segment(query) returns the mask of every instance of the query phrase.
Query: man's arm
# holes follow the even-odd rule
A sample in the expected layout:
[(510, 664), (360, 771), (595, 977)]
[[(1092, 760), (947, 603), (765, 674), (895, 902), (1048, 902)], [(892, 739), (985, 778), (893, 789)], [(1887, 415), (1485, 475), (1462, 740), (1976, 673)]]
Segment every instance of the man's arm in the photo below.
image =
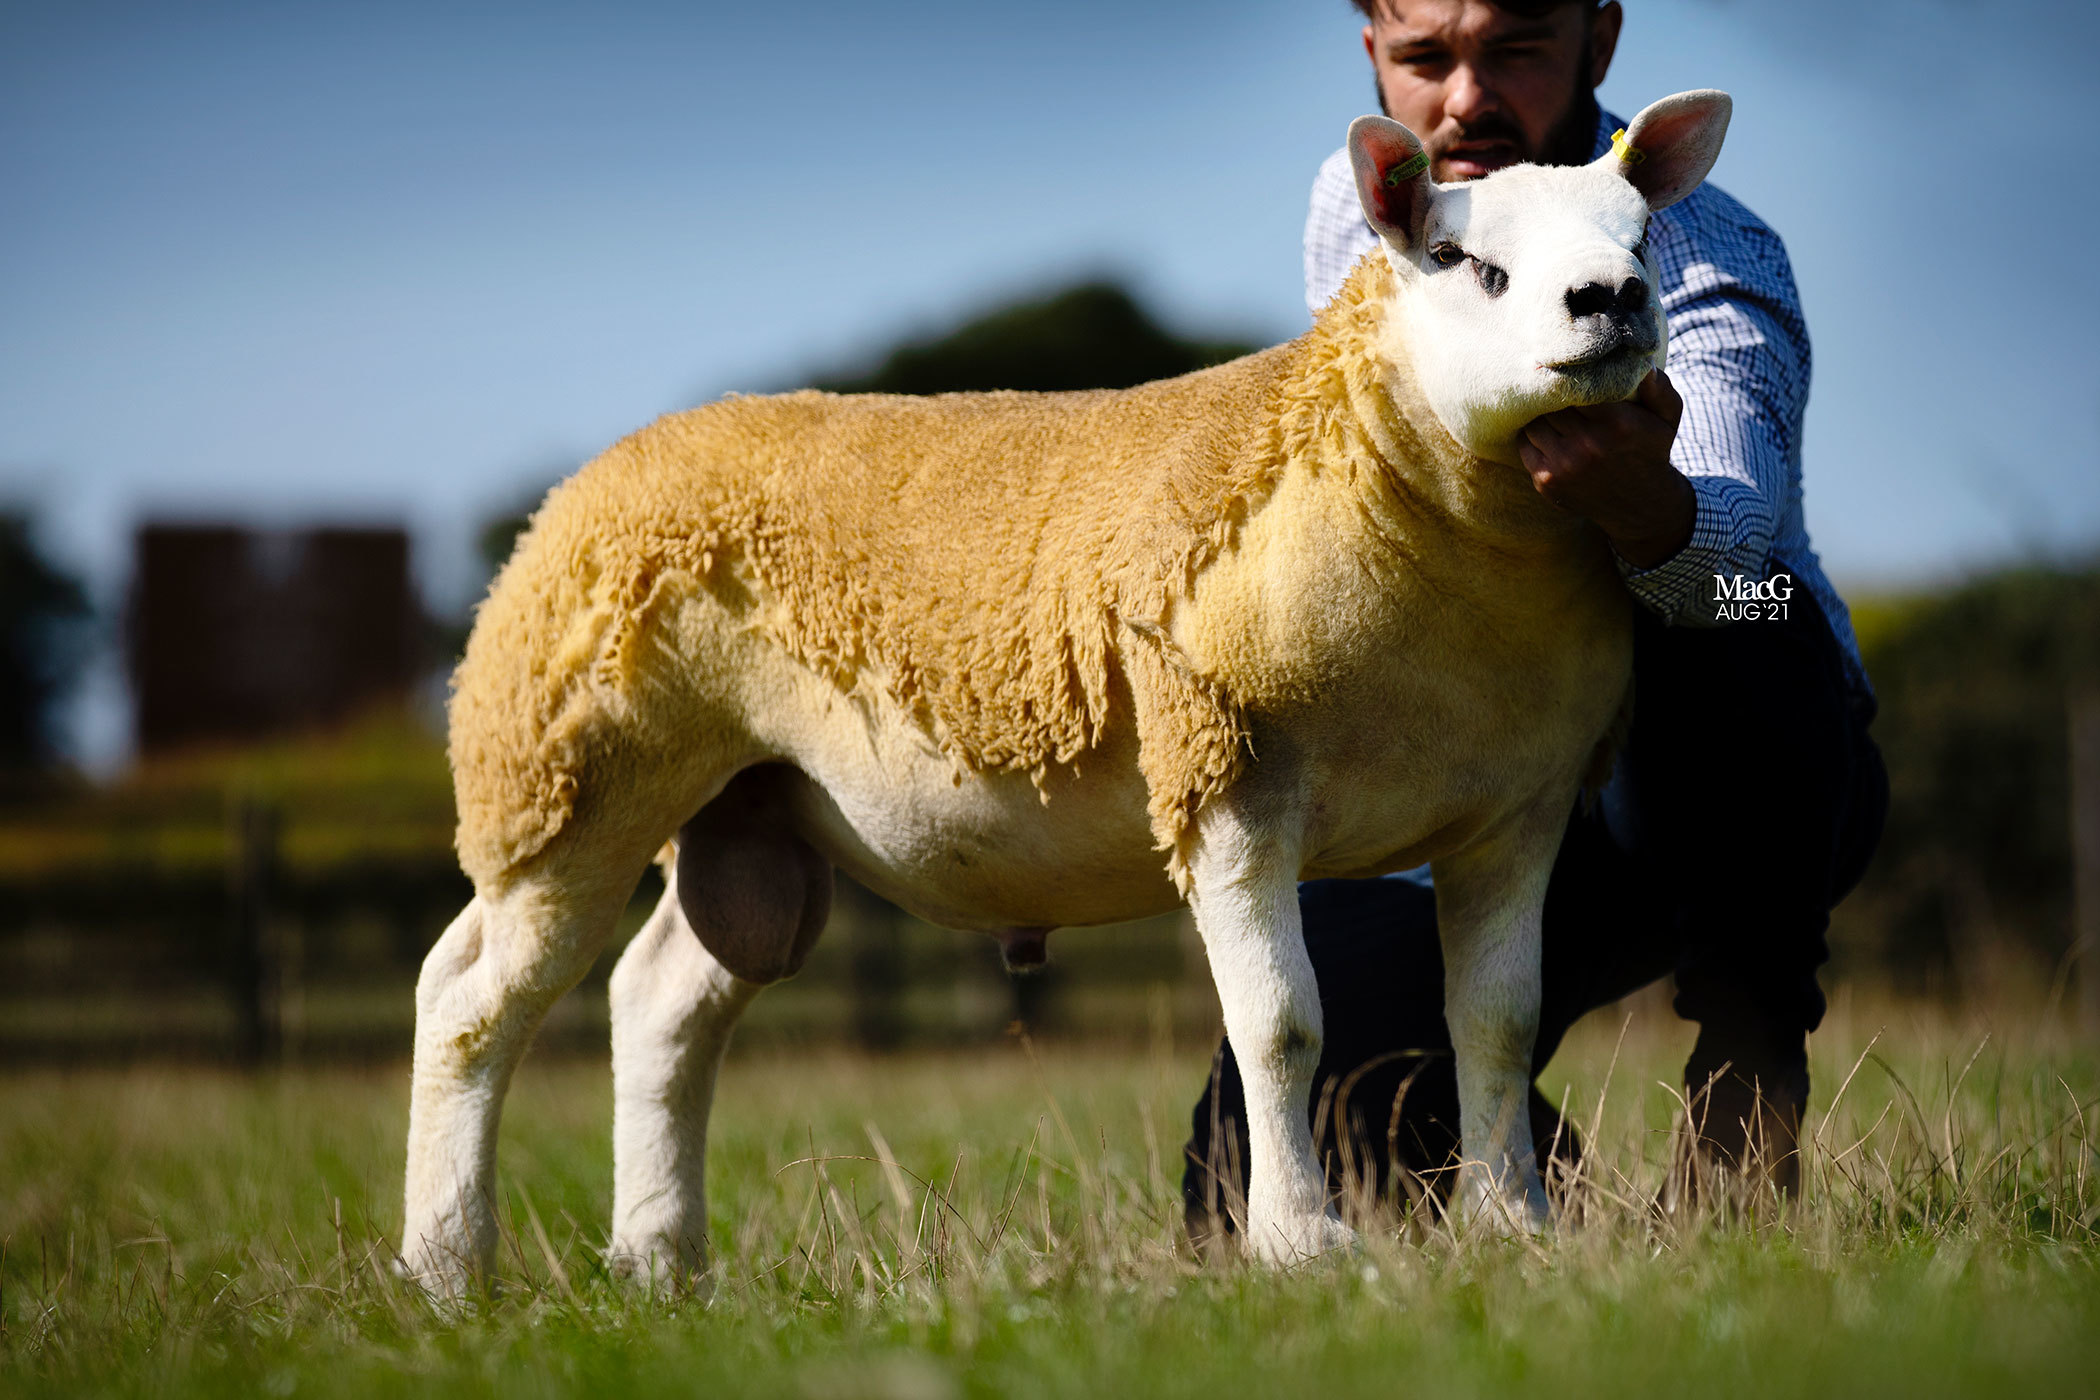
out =
[(1620, 559), (1640, 569), (1654, 569), (1680, 554), (1695, 535), (1698, 501), (1692, 482), (1672, 464), (1671, 456), (1684, 405), (1670, 378), (1658, 369), (1643, 379), (1632, 401), (1575, 408), (1543, 416), (1527, 427), (1517, 450), (1537, 489), (1556, 504), (1597, 523), (1611, 541)]

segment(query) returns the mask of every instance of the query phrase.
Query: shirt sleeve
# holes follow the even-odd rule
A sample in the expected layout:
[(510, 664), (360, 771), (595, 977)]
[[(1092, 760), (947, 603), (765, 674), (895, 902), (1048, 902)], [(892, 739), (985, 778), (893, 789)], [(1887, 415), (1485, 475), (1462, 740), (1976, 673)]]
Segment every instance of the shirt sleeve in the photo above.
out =
[(1377, 242), (1364, 218), (1346, 148), (1332, 153), (1321, 166), (1312, 187), (1303, 240), (1305, 291), (1308, 310), (1315, 318), (1337, 292), (1360, 257)]
[(1618, 560), (1627, 588), (1666, 623), (1717, 625), (1715, 575), (1762, 580), (1778, 520), (1791, 484), (1808, 384), (1808, 348), (1783, 250), (1773, 247), (1754, 250), (1764, 260), (1777, 259), (1776, 284), (1767, 295), (1755, 285), (1702, 266), (1691, 268), (1679, 286), (1664, 296), (1671, 338), (1667, 370), (1685, 406), (1670, 459), (1694, 487), (1696, 509), (1691, 539), (1675, 556), (1646, 570)]

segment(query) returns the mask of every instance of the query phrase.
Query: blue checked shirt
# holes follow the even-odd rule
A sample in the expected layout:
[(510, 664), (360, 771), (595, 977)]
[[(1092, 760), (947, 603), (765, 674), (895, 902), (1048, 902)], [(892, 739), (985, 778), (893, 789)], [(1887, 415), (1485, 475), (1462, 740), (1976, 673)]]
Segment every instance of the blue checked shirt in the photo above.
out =
[[(1785, 247), (1774, 232), (1734, 199), (1709, 183), (1652, 219), (1650, 234), (1669, 331), (1668, 372), (1685, 405), (1671, 460), (1694, 486), (1697, 504), (1692, 539), (1677, 555), (1648, 570), (1618, 560), (1626, 585), (1639, 601), (1669, 624), (1712, 625), (1718, 623), (1716, 575), (1758, 582), (1783, 571), (1817, 600), (1840, 642), (1850, 687), (1871, 694), (1846, 607), (1824, 573), (1807, 533), (1803, 509), (1801, 437), (1812, 362), (1808, 336)], [(1345, 148), (1324, 161), (1313, 187), (1304, 238), (1307, 304), (1316, 313), (1331, 299), (1355, 264), (1378, 241), (1363, 217)], [(1603, 112), (1594, 154), (1602, 156), (1621, 120)]]

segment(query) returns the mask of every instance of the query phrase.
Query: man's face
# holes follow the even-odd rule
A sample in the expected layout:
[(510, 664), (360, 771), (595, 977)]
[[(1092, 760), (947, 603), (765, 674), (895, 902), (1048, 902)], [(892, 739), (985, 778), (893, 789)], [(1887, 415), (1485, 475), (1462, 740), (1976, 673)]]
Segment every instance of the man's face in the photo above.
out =
[(1566, 164), (1588, 160), (1594, 138), (1592, 93), (1608, 69), (1623, 16), (1617, 1), (1594, 7), (1585, 0), (1556, 6), (1536, 18), (1519, 17), (1483, 0), (1382, 0), (1362, 36), (1373, 65), (1385, 114), (1415, 131), (1431, 158), (1433, 178), (1442, 183), (1469, 180), (1517, 163)]

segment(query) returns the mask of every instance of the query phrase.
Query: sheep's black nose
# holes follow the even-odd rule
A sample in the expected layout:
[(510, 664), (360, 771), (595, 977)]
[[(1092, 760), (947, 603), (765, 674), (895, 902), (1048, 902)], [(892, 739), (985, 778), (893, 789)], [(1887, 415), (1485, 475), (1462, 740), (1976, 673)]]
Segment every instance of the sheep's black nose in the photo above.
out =
[(1629, 277), (1616, 289), (1600, 282), (1590, 282), (1566, 292), (1565, 301), (1570, 316), (1576, 319), (1599, 315), (1627, 318), (1644, 311), (1648, 305), (1649, 293), (1645, 281), (1639, 277)]
[(1610, 314), (1617, 307), (1617, 298), (1614, 289), (1602, 283), (1593, 282), (1571, 289), (1566, 295), (1565, 300), (1570, 316), (1578, 320), (1590, 316)]

